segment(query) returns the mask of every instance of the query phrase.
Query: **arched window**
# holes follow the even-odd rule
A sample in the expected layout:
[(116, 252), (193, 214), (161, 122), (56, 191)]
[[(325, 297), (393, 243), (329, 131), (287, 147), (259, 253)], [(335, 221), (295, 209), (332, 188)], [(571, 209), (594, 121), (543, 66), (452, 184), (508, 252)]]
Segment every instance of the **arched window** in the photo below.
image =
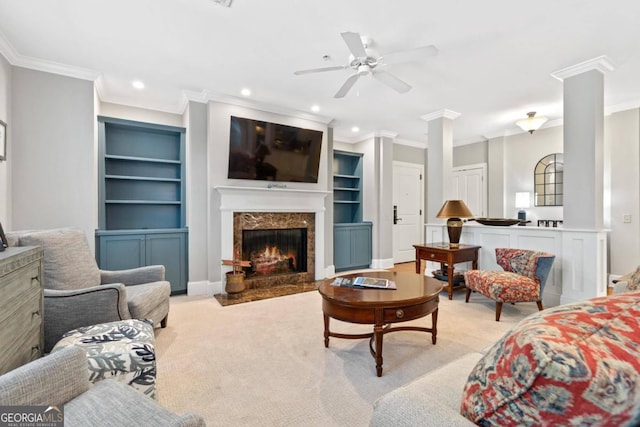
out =
[(537, 164), (534, 171), (535, 195), (535, 206), (563, 206), (563, 153), (555, 153), (543, 157)]

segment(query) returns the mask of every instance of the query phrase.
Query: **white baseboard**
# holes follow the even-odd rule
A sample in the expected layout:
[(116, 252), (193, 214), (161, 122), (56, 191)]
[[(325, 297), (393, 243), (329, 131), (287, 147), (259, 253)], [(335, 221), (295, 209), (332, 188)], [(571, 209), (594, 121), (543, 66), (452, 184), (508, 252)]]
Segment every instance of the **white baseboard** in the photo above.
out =
[(329, 277), (333, 277), (335, 274), (335, 265), (330, 265), (325, 268), (325, 274), (323, 278), (317, 278), (316, 276), (315, 280), (320, 280)]
[(202, 281), (196, 282), (188, 282), (187, 287), (187, 292), (188, 296), (205, 295), (212, 296), (223, 292), (223, 285), (221, 281), (216, 282)]
[(394, 267), (393, 257), (388, 259), (373, 259), (370, 267), (373, 269), (389, 269)]

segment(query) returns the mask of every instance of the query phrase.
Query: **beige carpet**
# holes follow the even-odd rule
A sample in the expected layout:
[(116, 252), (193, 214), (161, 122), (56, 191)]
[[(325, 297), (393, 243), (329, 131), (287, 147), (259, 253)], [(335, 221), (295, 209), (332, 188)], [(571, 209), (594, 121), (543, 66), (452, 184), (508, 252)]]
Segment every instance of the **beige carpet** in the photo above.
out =
[[(316, 291), (231, 306), (223, 307), (212, 297), (172, 297), (168, 328), (157, 331), (158, 398), (160, 403), (178, 413), (190, 411), (202, 415), (210, 426), (366, 426), (369, 422), (373, 402), (382, 395), (466, 353), (481, 350), (498, 339), (518, 321), (537, 310), (535, 304), (506, 305), (500, 322), (494, 321), (494, 304), (483, 296), (474, 294), (468, 304), (464, 304), (464, 292), (457, 291), (452, 302), (442, 293), (439, 313), (437, 345), (432, 345), (430, 335), (417, 332), (399, 332), (386, 335), (384, 342), (384, 369), (382, 378), (375, 377), (375, 362), (369, 353), (368, 340), (350, 340), (331, 338), (329, 349), (324, 347), (321, 298)], [(332, 330), (346, 332), (370, 332), (371, 326), (349, 324), (332, 320)], [(430, 317), (412, 322), (430, 326)]]

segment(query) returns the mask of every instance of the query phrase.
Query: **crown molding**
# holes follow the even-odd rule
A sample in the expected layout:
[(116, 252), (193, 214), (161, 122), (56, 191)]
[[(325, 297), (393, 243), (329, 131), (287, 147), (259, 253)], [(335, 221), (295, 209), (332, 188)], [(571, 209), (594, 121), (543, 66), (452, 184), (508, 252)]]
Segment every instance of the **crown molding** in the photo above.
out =
[(437, 111), (421, 116), (420, 118), (428, 122), (435, 119), (442, 118), (455, 119), (459, 117), (461, 113), (446, 109), (441, 110)]
[(51, 61), (18, 55), (15, 62), (12, 65), (50, 73), (85, 80), (94, 81), (102, 74), (95, 70), (71, 66)]
[(102, 74), (95, 70), (85, 68), (75, 67), (55, 62), (26, 56), (19, 54), (8, 40), (4, 34), (0, 31), (0, 52), (12, 66), (21, 67), (80, 79), (85, 80), (94, 81)]
[(552, 73), (551, 76), (561, 81), (588, 71), (595, 70), (599, 71), (603, 74), (614, 70), (615, 68), (611, 60), (605, 55), (597, 57), (568, 67), (567, 67)]
[(395, 144), (408, 146), (416, 148), (424, 149), (428, 148), (426, 142), (422, 142), (403, 139), (396, 139), (392, 142)]
[(0, 31), (0, 52), (5, 58), (9, 63), (13, 65), (15, 61), (15, 59), (18, 55), (15, 49), (12, 45), (7, 39), (5, 35)]
[(396, 132), (384, 130), (377, 130), (379, 131), (375, 131), (374, 134), (377, 137), (383, 137), (395, 139), (397, 137), (398, 133)]
[(184, 113), (186, 106), (186, 102), (182, 97), (173, 104), (169, 103), (164, 104), (158, 103), (150, 103), (144, 100), (140, 100), (129, 97), (114, 96), (110, 94), (106, 94), (104, 90), (98, 85), (96, 85), (98, 96), (101, 102), (116, 104), (131, 107), (156, 111), (173, 114), (180, 115)]
[(607, 107), (605, 107), (605, 115), (609, 115), (620, 112), (635, 109), (640, 108), (640, 99), (635, 99), (633, 100)]
[(267, 103), (264, 103), (234, 96), (217, 93), (207, 90), (205, 90), (206, 96), (207, 101), (220, 102), (248, 108), (260, 110), (271, 113), (280, 114), (317, 122), (327, 125), (333, 121), (333, 118), (325, 116), (309, 113), (303, 111)]
[(201, 103), (207, 103), (208, 101), (207, 92), (203, 90), (203, 91), (200, 92), (184, 90), (182, 92), (182, 96), (187, 102), (190, 101)]
[(469, 145), (482, 142), (486, 142), (488, 138), (484, 136), (478, 136), (476, 137), (471, 137), (466, 139), (458, 140), (454, 141), (453, 146), (456, 147), (460, 146)]

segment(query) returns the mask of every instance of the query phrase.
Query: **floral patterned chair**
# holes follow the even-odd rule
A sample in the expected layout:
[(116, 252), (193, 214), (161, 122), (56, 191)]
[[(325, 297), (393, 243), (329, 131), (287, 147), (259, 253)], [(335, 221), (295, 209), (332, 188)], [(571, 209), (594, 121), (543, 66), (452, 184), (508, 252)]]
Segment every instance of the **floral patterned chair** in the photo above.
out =
[(52, 351), (54, 353), (68, 347), (77, 347), (85, 351), (88, 360), (89, 380), (93, 383), (111, 378), (123, 383), (152, 398), (156, 399), (156, 370), (155, 341), (153, 323), (147, 320), (130, 319), (99, 324), (72, 330), (64, 334), (62, 339), (56, 344)]
[(542, 297), (544, 286), (556, 256), (547, 253), (521, 249), (501, 248), (495, 248), (497, 262), (505, 271), (470, 270), (465, 273), (465, 282), (467, 287), (466, 300), (468, 304), (471, 292), (475, 291), (495, 301), (496, 305), (496, 321), (499, 321), (503, 303), (530, 302), (536, 302), (539, 310), (543, 310)]

